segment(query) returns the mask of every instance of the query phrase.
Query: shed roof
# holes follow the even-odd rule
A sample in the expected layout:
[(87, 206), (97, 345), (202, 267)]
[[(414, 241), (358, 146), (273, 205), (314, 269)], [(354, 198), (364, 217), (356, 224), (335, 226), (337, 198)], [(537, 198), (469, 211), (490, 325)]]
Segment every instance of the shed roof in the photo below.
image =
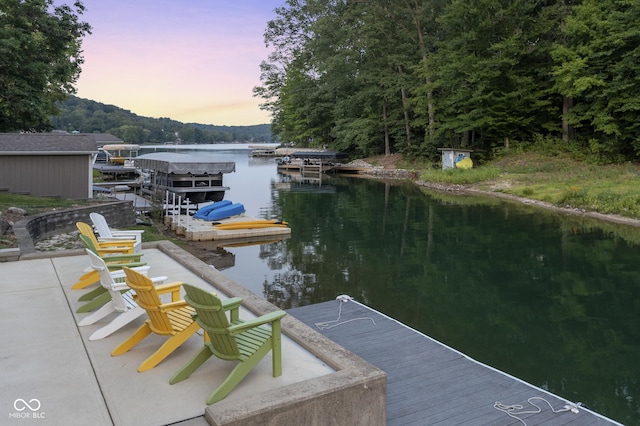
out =
[(136, 166), (145, 169), (149, 169), (168, 174), (172, 173), (177, 174), (191, 174), (196, 175), (226, 173), (235, 172), (235, 162), (217, 162), (213, 160), (208, 160), (206, 157), (188, 154), (173, 153), (165, 152), (158, 152), (137, 156), (134, 160)]
[(438, 151), (447, 151), (466, 152), (472, 152), (475, 150), (471, 149), (461, 148), (444, 147), (442, 147), (444, 148), (437, 148)]
[(81, 154), (91, 154), (98, 152), (96, 141), (86, 135), (78, 134), (52, 133), (0, 133), (0, 156), (17, 155), (58, 155)]

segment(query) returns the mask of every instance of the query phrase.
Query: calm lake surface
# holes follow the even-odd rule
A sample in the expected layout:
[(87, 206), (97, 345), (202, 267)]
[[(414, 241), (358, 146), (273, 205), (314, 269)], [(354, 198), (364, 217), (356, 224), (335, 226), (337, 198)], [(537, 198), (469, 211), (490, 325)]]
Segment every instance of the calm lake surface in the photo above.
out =
[(216, 266), (232, 279), (284, 309), (333, 299), (344, 293), (488, 365), (629, 425), (640, 423), (640, 229), (594, 221), (493, 199), (427, 192), (411, 184), (356, 178), (323, 178), (321, 182), (303, 182), (278, 174), (274, 160), (250, 158), (246, 145), (212, 145), (197, 154), (236, 162), (236, 173), (225, 175), (226, 199), (243, 203), (251, 216), (287, 220), (292, 230), (291, 238), (273, 243), (239, 247), (211, 248), (220, 259)]

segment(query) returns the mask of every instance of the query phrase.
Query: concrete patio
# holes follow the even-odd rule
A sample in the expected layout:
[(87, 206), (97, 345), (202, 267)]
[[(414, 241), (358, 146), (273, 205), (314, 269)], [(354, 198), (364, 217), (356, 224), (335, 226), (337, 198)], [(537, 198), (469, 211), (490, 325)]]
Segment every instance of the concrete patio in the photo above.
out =
[[(363, 425), (386, 424), (386, 377), (384, 373), (290, 316), (283, 318), (283, 375), (275, 379), (271, 374), (270, 354), (221, 402), (207, 406), (205, 400), (236, 364), (211, 358), (188, 379), (171, 386), (167, 381), (202, 345), (202, 333), (194, 336), (152, 370), (142, 373), (136, 371), (139, 364), (165, 341), (163, 337), (149, 336), (127, 353), (117, 357), (110, 356), (110, 352), (145, 320), (144, 316), (104, 339), (89, 341), (88, 336), (112, 318), (83, 328), (75, 325), (85, 315), (74, 312), (83, 303), (76, 300), (87, 290), (70, 290), (71, 286), (88, 265), (88, 257), (80, 250), (40, 253), (23, 256), (20, 261), (0, 263), (0, 308), (3, 313), (0, 319), (4, 340), (0, 353), (0, 365), (3, 372), (3, 384), (0, 394), (6, 424), (17, 424), (28, 419), (41, 424), (64, 425), (151, 425), (172, 424), (191, 425), (338, 424)], [(144, 259), (150, 267), (149, 276), (167, 276), (170, 281), (181, 281), (209, 289), (227, 297), (238, 296), (243, 298), (241, 317), (248, 318), (275, 310), (273, 306), (173, 244), (164, 242), (143, 244)]]

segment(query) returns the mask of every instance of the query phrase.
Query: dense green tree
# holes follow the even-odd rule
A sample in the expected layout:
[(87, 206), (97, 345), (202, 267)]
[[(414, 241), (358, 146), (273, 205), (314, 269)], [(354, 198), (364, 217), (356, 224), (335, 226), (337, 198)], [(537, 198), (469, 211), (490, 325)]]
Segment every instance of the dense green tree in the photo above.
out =
[(571, 141), (587, 141), (586, 148), (606, 159), (635, 159), (640, 151), (638, 81), (634, 73), (639, 56), (640, 31), (635, 24), (640, 16), (640, 3), (626, 0), (371, 0), (288, 0), (268, 25), (264, 41), (274, 49), (262, 66), (262, 84), (254, 93), (265, 100), (263, 106), (273, 114), (273, 131), (284, 140), (309, 145), (323, 145), (361, 155), (394, 151), (437, 158), (437, 146), (470, 147), (491, 156), (495, 150), (509, 148), (512, 141), (533, 144), (539, 141)]
[(50, 116), (56, 113), (56, 102), (64, 99), (75, 92), (74, 84), (78, 79), (83, 61), (81, 46), (83, 36), (91, 31), (90, 25), (78, 20), (86, 8), (78, 0), (72, 6), (64, 5), (53, 7), (53, 0), (0, 0), (0, 130), (5, 132), (25, 130), (48, 130), (52, 128)]
[(491, 0), (453, 0), (442, 19), (443, 29), (447, 36), (440, 42), (435, 64), (438, 74), (437, 85), (439, 89), (438, 102), (441, 123), (440, 132), (447, 138), (454, 138), (453, 143), (463, 145), (472, 145), (474, 136), (478, 134), (496, 144), (500, 141), (508, 148), (511, 139), (528, 140), (535, 133), (543, 133), (552, 123), (553, 115), (560, 116), (558, 102), (554, 102), (549, 76), (550, 66), (550, 44), (546, 38), (547, 27), (539, 24), (550, 22), (541, 18), (554, 3), (540, 0), (495, 1)]
[(127, 110), (93, 101), (70, 96), (67, 100), (59, 103), (60, 114), (50, 117), (56, 129), (68, 131), (78, 131), (84, 133), (110, 133), (127, 142), (161, 144), (167, 142), (175, 142), (179, 139), (189, 143), (260, 142), (270, 142), (274, 141), (271, 135), (270, 124), (264, 124), (249, 126), (221, 126), (191, 123), (183, 123), (167, 118), (152, 118), (139, 116)]
[(566, 43), (556, 44), (553, 52), (556, 65), (554, 70), (556, 87), (564, 96), (574, 99), (575, 105), (567, 114), (568, 121), (577, 129), (581, 136), (589, 140), (590, 149), (599, 152), (605, 157), (616, 159), (616, 155), (627, 157), (640, 153), (640, 82), (637, 76), (637, 67), (640, 62), (640, 29), (637, 24), (640, 17), (640, 5), (637, 1), (621, 0), (584, 0), (581, 4), (574, 6), (563, 27)]

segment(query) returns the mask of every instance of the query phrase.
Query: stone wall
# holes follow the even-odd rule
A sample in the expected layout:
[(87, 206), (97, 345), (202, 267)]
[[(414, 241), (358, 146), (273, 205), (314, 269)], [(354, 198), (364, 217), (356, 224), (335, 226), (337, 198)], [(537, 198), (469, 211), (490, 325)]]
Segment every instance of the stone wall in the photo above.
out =
[(76, 222), (84, 222), (91, 224), (89, 213), (97, 212), (103, 215), (111, 227), (116, 228), (130, 227), (136, 225), (136, 219), (132, 201), (115, 201), (117, 202), (104, 203), (83, 207), (49, 212), (27, 217), (14, 224), (13, 229), (18, 242), (21, 256), (35, 252), (34, 242), (52, 235), (71, 232), (76, 230)]

